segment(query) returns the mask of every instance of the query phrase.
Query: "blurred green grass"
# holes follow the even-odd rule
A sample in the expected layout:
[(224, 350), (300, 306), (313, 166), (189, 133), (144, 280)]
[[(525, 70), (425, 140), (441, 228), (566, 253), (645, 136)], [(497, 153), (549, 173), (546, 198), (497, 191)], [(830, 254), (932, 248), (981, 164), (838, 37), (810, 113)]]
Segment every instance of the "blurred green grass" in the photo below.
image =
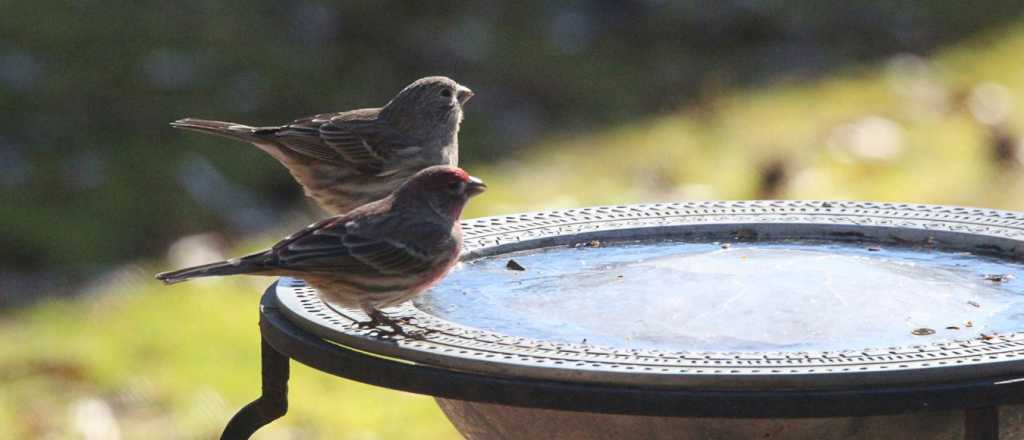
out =
[[(471, 170), (489, 182), (490, 191), (470, 205), (468, 217), (561, 207), (688, 199), (753, 198), (759, 193), (760, 168), (768, 161), (785, 162), (788, 176), (778, 194), (785, 198), (850, 199), (942, 203), (1013, 209), (1024, 208), (1024, 188), (1019, 165), (1000, 166), (989, 160), (994, 128), (979, 122), (969, 109), (986, 90), (998, 90), (1012, 105), (1024, 97), (1024, 25), (978, 37), (924, 59), (910, 57), (847, 71), (811, 83), (788, 83), (712, 96), (678, 112), (592, 134), (578, 134), (537, 144), (516, 159)], [(148, 279), (157, 267), (130, 268), (125, 280), (76, 299), (54, 300), (0, 317), (0, 413), (0, 438), (81, 438), (75, 420), (97, 398), (110, 408), (124, 438), (214, 438), (232, 413), (258, 394), (257, 297), (270, 280), (262, 278), (203, 281), (169, 288)], [(374, 388), (324, 375), (296, 365), (291, 382), (290, 413), (260, 433), (260, 438), (458, 438), (430, 398)], [(997, 130), (1018, 142), (1024, 116), (1013, 108)], [(865, 144), (890, 146), (882, 151), (858, 151)], [(262, 244), (273, 238), (253, 239)]]
[[(522, 159), (472, 171), (486, 179), (493, 190), (468, 209), (470, 215), (533, 209), (629, 202), (711, 198), (745, 199), (758, 197), (759, 167), (768, 160), (786, 161), (792, 177), (780, 195), (794, 199), (855, 199), (941, 203), (1013, 209), (1024, 207), (1019, 169), (1003, 168), (990, 161), (992, 128), (978, 122), (967, 107), (978, 86), (992, 85), (1012, 107), (999, 127), (1019, 145), (1024, 113), (1016, 105), (1024, 98), (1024, 28), (1017, 28), (986, 34), (922, 60), (911, 57), (880, 65), (851, 70), (811, 83), (791, 83), (711, 97), (685, 111), (602, 132), (552, 141), (535, 147)], [(868, 130), (882, 124), (879, 142), (896, 143), (900, 151), (887, 158), (865, 158), (850, 154), (844, 144), (850, 130)]]
[[(75, 409), (88, 399), (102, 399), (114, 410), (123, 438), (215, 438), (234, 411), (259, 394), (259, 350), (257, 322), (257, 298), (269, 279), (200, 281), (181, 288), (167, 288), (151, 283), (126, 285), (104, 294), (67, 301), (51, 301), (2, 319), (0, 335), (5, 341), (21, 341), (0, 347), (0, 438), (40, 438), (55, 434), (57, 438), (80, 438), (70, 428), (74, 426)], [(459, 438), (429, 397), (384, 390), (322, 374), (295, 364), (290, 384), (290, 412), (279, 422), (265, 429), (258, 438), (413, 438), (438, 439)], [(134, 269), (136, 275), (152, 273), (156, 268)]]

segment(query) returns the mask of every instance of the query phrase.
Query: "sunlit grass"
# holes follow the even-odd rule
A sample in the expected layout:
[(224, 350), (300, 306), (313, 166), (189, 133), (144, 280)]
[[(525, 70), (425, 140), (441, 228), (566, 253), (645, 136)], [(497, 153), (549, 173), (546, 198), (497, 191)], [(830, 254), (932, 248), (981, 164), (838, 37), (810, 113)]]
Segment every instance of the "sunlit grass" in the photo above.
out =
[[(216, 438), (232, 413), (259, 394), (259, 340), (257, 310), (258, 296), (270, 279), (204, 281), (168, 288), (148, 282), (106, 294), (65, 301), (51, 301), (4, 319), (0, 327), (0, 339), (11, 343), (0, 345), (0, 438), (34, 438), (45, 432), (57, 433), (59, 437), (76, 438), (69, 430), (74, 403), (90, 397), (106, 400), (118, 415), (123, 438)], [(430, 398), (386, 390), (332, 377), (293, 363), (289, 414), (265, 430), (261, 438), (459, 438)]]
[[(1024, 61), (1017, 54), (1024, 53), (1024, 31), (1020, 27), (977, 38), (925, 60), (923, 71), (911, 57), (911, 68), (901, 68), (900, 58), (873, 68), (854, 69), (811, 83), (792, 83), (716, 97), (679, 113), (597, 133), (541, 144), (513, 161), (473, 170), (487, 179), (494, 190), (469, 209), (472, 215), (567, 206), (689, 199), (756, 199), (760, 164), (778, 158), (788, 163), (791, 176), (781, 196), (785, 198), (861, 199), (959, 204), (1013, 209), (1024, 207), (1024, 195), (1018, 170), (1003, 174), (990, 160), (989, 128), (975, 120), (967, 108), (968, 96), (979, 84), (992, 83), (1003, 86), (1013, 107), (1002, 127), (1019, 140), (1024, 123), (1024, 110), (1018, 107), (1024, 96)], [(892, 123), (901, 152), (884, 160), (855, 157), (830, 144), (841, 143), (843, 127), (875, 117)]]
[[(1024, 27), (990, 34), (938, 53), (921, 67), (920, 60), (908, 59), (842, 72), (816, 82), (783, 84), (717, 96), (676, 113), (572, 138), (552, 139), (502, 163), (472, 169), (487, 180), (491, 190), (470, 205), (469, 217), (558, 207), (695, 199), (749, 199), (759, 195), (759, 169), (769, 160), (785, 161), (789, 177), (778, 194), (785, 198), (846, 199), (940, 203), (1015, 209), (1024, 208), (1021, 168), (1000, 168), (989, 161), (991, 131), (968, 112), (968, 96), (982, 83), (1001, 84), (1014, 104), (1024, 97)], [(124, 438), (214, 438), (232, 413), (259, 393), (257, 300), (268, 279), (232, 279), (162, 287), (147, 279), (153, 268), (131, 271), (130, 281), (106, 288), (104, 294), (48, 302), (0, 317), (0, 438), (77, 438), (74, 413), (91, 397), (109, 404)], [(295, 364), (291, 384), (290, 414), (261, 432), (262, 438), (456, 438), (456, 434), (429, 398), (380, 389), (338, 379)], [(896, 145), (895, 153), (872, 158), (848, 148), (850, 127), (882, 127), (882, 141)], [(1014, 108), (1000, 128), (1018, 139), (1024, 123), (1024, 109)]]

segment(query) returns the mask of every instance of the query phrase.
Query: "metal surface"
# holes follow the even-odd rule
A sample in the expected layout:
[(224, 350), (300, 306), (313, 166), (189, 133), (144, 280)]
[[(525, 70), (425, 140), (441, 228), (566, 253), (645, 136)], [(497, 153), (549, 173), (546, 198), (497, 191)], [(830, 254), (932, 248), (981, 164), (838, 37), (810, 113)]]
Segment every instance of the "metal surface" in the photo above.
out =
[(756, 417), (780, 417), (789, 418), (882, 415), (916, 411), (977, 408), (1024, 403), (1024, 375), (914, 386), (869, 387), (814, 391), (700, 390), (633, 387), (588, 383), (539, 380), (522, 377), (506, 377), (454, 370), (380, 357), (329, 342), (305, 331), (294, 324), (277, 301), (273, 285), (263, 297), (261, 328), (263, 338), (275, 351), (312, 367), (335, 375), (378, 386), (444, 398), (527, 407), (633, 415), (743, 418)]
[[(519, 380), (551, 381), (693, 390), (704, 396), (713, 391), (745, 391), (824, 390), (962, 383), (1024, 373), (1024, 332), (1004, 333), (988, 339), (968, 339), (901, 347), (866, 347), (854, 350), (810, 352), (695, 352), (627, 349), (563, 343), (510, 336), (462, 326), (430, 315), (408, 303), (394, 312), (414, 320), (406, 328), (432, 331), (426, 340), (383, 340), (353, 324), (367, 318), (359, 311), (335, 308), (323, 303), (313, 290), (295, 280), (281, 279), (275, 293), (284, 313), (303, 329), (325, 339), (357, 349), (427, 366)], [(550, 246), (561, 246), (593, 240), (667, 239), (696, 241), (731, 240), (764, 241), (784, 239), (814, 239), (925, 246), (1019, 260), (1023, 253), (1024, 215), (1019, 213), (954, 207), (854, 202), (779, 202), (713, 202), (601, 207), (478, 219), (465, 222), (465, 259)]]
[[(784, 418), (796, 419), (874, 416), (917, 412), (958, 411), (966, 414), (961, 432), (970, 439), (993, 439), (1006, 432), (1005, 438), (1024, 438), (1019, 426), (1024, 414), (1017, 405), (1024, 403), (1024, 377), (998, 377), (923, 386), (878, 387), (821, 391), (710, 391), (628, 387), (490, 376), (386, 359), (328, 342), (299, 328), (284, 313), (276, 297), (276, 283), (267, 289), (260, 306), (260, 326), (263, 343), (263, 396), (241, 410), (232, 420), (221, 438), (228, 440), (246, 438), (257, 429), (283, 414), (261, 408), (286, 408), (285, 386), (288, 377), (286, 357), (327, 373), (373, 385), (434, 396), (465, 405), (470, 402), (540, 409), (538, 416), (547, 410), (629, 415), (657, 422), (664, 417), (688, 417), (734, 419), (743, 426), (751, 419)], [(997, 405), (1009, 411), (1005, 417), (996, 417)], [(1000, 420), (1009, 421), (1001, 427)]]
[(287, 383), (289, 376), (289, 358), (279, 353), (269, 344), (264, 340), (261, 344), (261, 358), (262, 394), (259, 398), (245, 406), (229, 421), (222, 434), (221, 438), (225, 440), (248, 438), (261, 427), (285, 415), (288, 407), (287, 398)]

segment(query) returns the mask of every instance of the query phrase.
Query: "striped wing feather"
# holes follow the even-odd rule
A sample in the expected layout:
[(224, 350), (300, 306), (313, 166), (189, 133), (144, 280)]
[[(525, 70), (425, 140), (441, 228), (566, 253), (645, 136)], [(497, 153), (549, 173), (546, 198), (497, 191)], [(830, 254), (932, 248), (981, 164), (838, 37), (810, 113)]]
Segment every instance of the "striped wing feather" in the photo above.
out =
[(287, 126), (262, 129), (257, 134), (272, 135), (276, 140), (295, 152), (314, 159), (334, 163), (349, 163), (362, 173), (373, 175), (388, 172), (388, 162), (398, 156), (410, 155), (420, 151), (415, 141), (400, 133), (385, 122), (377, 118), (379, 111), (375, 109), (364, 109), (347, 112), (319, 114), (311, 117), (297, 120)]
[(412, 245), (395, 240), (379, 239), (350, 232), (344, 223), (335, 220), (315, 224), (276, 245), (271, 251), (275, 258), (275, 266), (284, 269), (291, 269), (305, 271), (340, 271), (354, 275), (372, 276), (378, 275), (415, 274), (429, 270), (435, 263), (434, 257)]

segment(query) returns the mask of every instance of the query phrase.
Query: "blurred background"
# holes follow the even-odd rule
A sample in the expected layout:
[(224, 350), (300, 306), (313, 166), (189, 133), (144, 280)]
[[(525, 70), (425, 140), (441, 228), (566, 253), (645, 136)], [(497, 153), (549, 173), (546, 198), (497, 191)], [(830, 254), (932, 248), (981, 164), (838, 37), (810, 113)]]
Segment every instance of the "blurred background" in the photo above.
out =
[[(1024, 209), (1024, 108), (1024, 10), (1017, 1), (872, 1), (852, 2), (772, 1), (668, 2), (664, 1), (373, 3), (238, 1), (123, 2), (17, 0), (0, 3), (0, 205), (0, 438), (215, 438), (232, 413), (259, 393), (257, 298), (270, 279), (226, 279), (163, 288), (151, 280), (154, 272), (255, 250), (324, 214), (304, 199), (284, 168), (246, 143), (172, 130), (166, 123), (187, 116), (269, 125), (316, 113), (382, 105), (406, 84), (424, 75), (449, 75), (478, 93), (467, 106), (461, 137), (462, 165), (489, 182), (491, 190), (471, 204), (468, 217), (597, 204), (718, 199), (864, 199)], [(293, 368), (291, 412), (258, 434), (261, 439), (458, 438), (429, 398), (382, 390), (318, 374), (300, 366)]]

